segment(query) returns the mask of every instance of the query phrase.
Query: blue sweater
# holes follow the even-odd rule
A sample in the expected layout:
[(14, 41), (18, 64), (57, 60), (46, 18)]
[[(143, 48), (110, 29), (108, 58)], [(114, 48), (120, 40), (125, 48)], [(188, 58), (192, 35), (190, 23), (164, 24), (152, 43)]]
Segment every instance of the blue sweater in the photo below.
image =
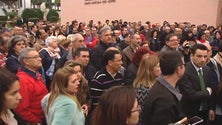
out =
[(48, 99), (50, 94), (48, 94), (42, 99), (41, 104), (46, 117), (47, 124), (50, 125), (84, 125), (85, 123), (85, 118), (82, 110), (80, 111), (77, 106), (76, 102), (75, 102), (70, 98), (64, 95), (60, 95), (58, 96), (50, 107), (48, 112), (47, 114), (47, 109)]

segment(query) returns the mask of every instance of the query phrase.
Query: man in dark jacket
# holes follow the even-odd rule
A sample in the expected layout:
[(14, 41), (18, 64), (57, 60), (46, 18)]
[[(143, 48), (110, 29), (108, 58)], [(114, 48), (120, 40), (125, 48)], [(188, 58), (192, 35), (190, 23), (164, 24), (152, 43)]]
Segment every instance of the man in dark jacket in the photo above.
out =
[(90, 81), (94, 76), (96, 72), (96, 69), (89, 63), (90, 59), (90, 52), (88, 48), (84, 47), (80, 47), (76, 49), (74, 60), (75, 60), (80, 63), (82, 64), (83, 68), (83, 73), (84, 77), (88, 80), (89, 83)]
[(189, 119), (189, 117), (198, 116), (204, 119), (204, 124), (207, 124), (208, 118), (212, 118), (213, 114), (214, 115), (212, 103), (211, 104), (212, 99), (211, 94), (212, 94), (211, 73), (210, 68), (206, 66), (206, 62), (208, 57), (208, 50), (206, 46), (202, 44), (197, 44), (190, 49), (191, 55), (191, 61), (186, 64), (186, 68), (185, 73), (181, 80), (178, 82), (179, 88), (182, 94), (183, 94), (182, 105), (183, 111)]
[(185, 70), (184, 61), (182, 54), (178, 52), (169, 51), (165, 51), (165, 52), (160, 53), (159, 60), (160, 58), (160, 66), (162, 74), (162, 75), (157, 78), (157, 81), (151, 89), (147, 99), (147, 102), (145, 102), (144, 109), (142, 113), (142, 125), (167, 125), (170, 123), (174, 123), (182, 119), (183, 117), (181, 110), (180, 101), (182, 97), (182, 94), (180, 94), (176, 87), (177, 83), (177, 82), (183, 75)]
[(91, 63), (96, 69), (97, 71), (101, 69), (103, 67), (102, 62), (103, 53), (104, 53), (106, 49), (112, 46), (115, 46), (112, 40), (112, 36), (111, 38), (112, 32), (110, 28), (105, 27), (101, 29), (99, 33), (99, 38), (100, 40), (98, 45), (93, 49)]

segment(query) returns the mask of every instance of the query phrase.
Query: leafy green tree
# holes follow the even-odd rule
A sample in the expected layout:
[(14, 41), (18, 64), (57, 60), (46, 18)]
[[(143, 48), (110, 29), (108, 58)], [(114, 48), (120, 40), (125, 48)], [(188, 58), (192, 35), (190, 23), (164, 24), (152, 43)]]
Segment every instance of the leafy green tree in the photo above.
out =
[(57, 22), (59, 19), (59, 15), (57, 11), (52, 9), (50, 10), (49, 11), (47, 15), (47, 20), (51, 22)]
[(22, 13), (22, 17), (25, 22), (28, 23), (26, 22), (31, 21), (35, 22), (43, 19), (43, 12), (39, 9), (30, 9), (26, 8), (28, 9), (24, 9)]
[(53, 8), (51, 7), (55, 4), (51, 2), (53, 1), (52, 0), (46, 0), (46, 8), (51, 9)]
[(10, 12), (8, 12), (7, 15), (8, 16), (10, 20), (12, 20), (19, 15), (18, 14), (18, 13), (14, 11)]
[(0, 16), (0, 23), (6, 22), (7, 20), (7, 16)]

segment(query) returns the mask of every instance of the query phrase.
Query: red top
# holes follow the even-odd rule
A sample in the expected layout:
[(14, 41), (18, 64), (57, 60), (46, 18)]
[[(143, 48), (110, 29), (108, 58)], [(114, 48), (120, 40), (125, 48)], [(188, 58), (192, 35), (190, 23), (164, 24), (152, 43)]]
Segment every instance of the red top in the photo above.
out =
[(5, 64), (7, 63), (5, 63), (7, 59), (6, 56), (6, 54), (0, 52), (0, 67), (5, 67)]
[(94, 49), (97, 44), (97, 40), (98, 42), (97, 38), (93, 37), (89, 36), (91, 37), (86, 37), (84, 41), (84, 42), (88, 49), (89, 48), (90, 49)]
[[(44, 115), (43, 111), (41, 107), (41, 101), (44, 96), (48, 93), (48, 91), (41, 77), (41, 74), (38, 74), (35, 79), (33, 76), (32, 76), (28, 73), (19, 69), (17, 75), (19, 77), (20, 87), (20, 93), (22, 97), (22, 101), (21, 102), (16, 109), (15, 112), (25, 120), (31, 123), (31, 124), (41, 122), (44, 117)], [(33, 75), (35, 73), (31, 74)]]

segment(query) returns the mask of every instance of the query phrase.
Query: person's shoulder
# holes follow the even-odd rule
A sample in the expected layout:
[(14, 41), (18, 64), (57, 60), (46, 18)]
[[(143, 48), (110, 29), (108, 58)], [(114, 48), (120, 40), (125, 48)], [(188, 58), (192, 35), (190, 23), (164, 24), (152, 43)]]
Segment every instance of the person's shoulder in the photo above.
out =
[(44, 54), (48, 53), (47, 48), (43, 48), (40, 50), (39, 51), (40, 54)]
[(95, 72), (97, 71), (95, 67), (90, 64), (86, 67), (87, 69), (88, 70)]
[(34, 47), (42, 45), (39, 43), (41, 42), (38, 38), (34, 44)]
[(54, 104), (56, 107), (61, 107), (69, 105), (77, 106), (76, 102), (72, 99), (69, 97), (65, 95), (60, 95), (55, 99)]
[(98, 80), (103, 78), (104, 77), (108, 76), (107, 75), (105, 71), (101, 70), (99, 70), (99, 72), (98, 70), (94, 76), (94, 79)]
[(151, 96), (152, 94), (157, 95), (165, 95), (168, 90), (165, 86), (160, 83), (159, 82), (158, 80), (152, 87), (150, 91)]
[(47, 106), (48, 102), (48, 101), (50, 94), (48, 94), (44, 96), (41, 101), (41, 105), (44, 110)]
[(123, 53), (127, 52), (130, 48), (130, 46), (128, 46), (122, 50), (122, 54)]
[(28, 74), (24, 71), (22, 69), (18, 69), (18, 72), (16, 74), (19, 78), (20, 82), (22, 79), (27, 79)]
[[(196, 71), (195, 67), (194, 66), (191, 62), (187, 62), (186, 64), (185, 71), (185, 75), (187, 73)], [(191, 74), (190, 73), (190, 75), (191, 75)]]
[(96, 54), (100, 54), (100, 53), (102, 46), (98, 44), (99, 45), (96, 45), (94, 49), (92, 51), (92, 55)]
[(8, 56), (6, 62), (8, 61), (17, 60), (19, 58), (13, 55), (9, 55), (11, 56)]
[(134, 70), (138, 68), (138, 67), (135, 63), (131, 62), (127, 67), (126, 70), (129, 71), (136, 71)]
[(163, 103), (163, 101), (166, 105), (170, 104), (169, 105), (173, 102), (170, 101), (174, 101), (174, 98), (171, 92), (165, 87), (161, 84), (160, 83), (156, 83), (156, 85), (155, 83), (153, 87), (152, 87), (148, 96), (148, 100), (151, 100), (151, 102), (155, 102), (159, 104), (159, 103)]
[(100, 40), (97, 45), (96, 45), (94, 49), (97, 49), (103, 46)]

